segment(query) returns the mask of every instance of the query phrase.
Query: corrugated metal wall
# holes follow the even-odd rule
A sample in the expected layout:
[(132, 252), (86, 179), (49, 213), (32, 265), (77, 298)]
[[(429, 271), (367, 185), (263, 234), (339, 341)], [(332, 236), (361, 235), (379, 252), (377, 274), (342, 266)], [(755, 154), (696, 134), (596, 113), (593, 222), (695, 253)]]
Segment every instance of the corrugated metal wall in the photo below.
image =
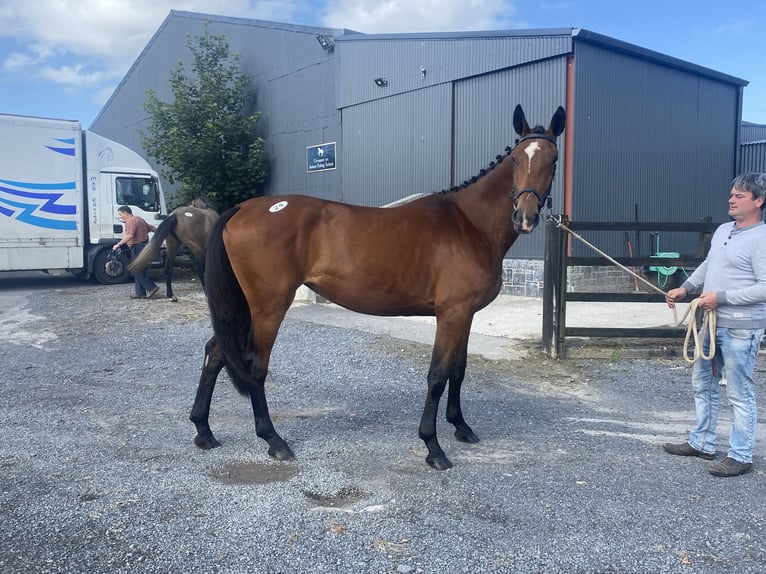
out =
[(742, 144), (740, 156), (740, 173), (747, 172), (757, 172), (766, 173), (766, 140)]
[(741, 143), (748, 143), (766, 140), (766, 125), (755, 124), (747, 122), (743, 122), (741, 130)]
[[(716, 223), (727, 220), (726, 201), (729, 183), (736, 170), (736, 130), (739, 120), (738, 87), (583, 42), (575, 42), (575, 104), (572, 218), (577, 220), (695, 222), (709, 215)], [(611, 254), (627, 255), (627, 241), (614, 233), (592, 233), (585, 235)], [(661, 237), (661, 250), (695, 254), (697, 238), (687, 234)], [(632, 247), (641, 249), (640, 255), (653, 255), (656, 246), (645, 233)], [(574, 253), (584, 255), (587, 248), (576, 245)]]
[[(562, 55), (571, 52), (571, 29), (545, 31), (546, 35), (521, 32), (483, 33), (473, 36), (466, 34), (446, 34), (390, 35), (383, 39), (379, 36), (349, 36), (338, 38), (336, 44), (339, 71), (338, 82), (338, 107), (343, 108), (365, 102), (447, 82), (451, 82), (531, 62)], [(372, 80), (385, 76), (388, 86), (378, 87)]]
[(451, 143), (451, 84), (442, 84), (428, 88), (345, 108), (343, 112), (343, 201), (354, 204), (377, 206), (392, 202), (414, 193), (428, 193), (449, 187)]

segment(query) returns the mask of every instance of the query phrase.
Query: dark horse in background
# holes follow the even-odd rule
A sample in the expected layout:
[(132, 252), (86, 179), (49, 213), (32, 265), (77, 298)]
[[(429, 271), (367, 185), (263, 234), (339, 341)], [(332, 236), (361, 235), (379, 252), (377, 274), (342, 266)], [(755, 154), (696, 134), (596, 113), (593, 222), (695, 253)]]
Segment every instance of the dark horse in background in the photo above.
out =
[(530, 129), (521, 106), (515, 108), (512, 124), (521, 139), (478, 176), (460, 188), (432, 194), (390, 209), (360, 207), (298, 195), (253, 198), (226, 212), (218, 221), (209, 240), (205, 262), (205, 286), (214, 334), (206, 345), (203, 369), (190, 418), (197, 427), (196, 445), (205, 449), (219, 446), (208, 424), (210, 404), (217, 376), (225, 365), (239, 393), (250, 397), (257, 435), (268, 443), (268, 454), (280, 460), (293, 459), (294, 453), (273, 427), (263, 388), (276, 335), (299, 286), (304, 284), (331, 301), (356, 312), (384, 316), (415, 315), (436, 317), (436, 335), (427, 379), (428, 389), (418, 432), (427, 449), (426, 463), (439, 470), (453, 466), (436, 439), (436, 419), (440, 398), (449, 383), (446, 416), (460, 442), (475, 443), (479, 440), (462, 416), (460, 393), (467, 362), (467, 347), (473, 315), (494, 300), (502, 286), (502, 258), (521, 233), (531, 233), (539, 222), (539, 213), (550, 192), (558, 156), (556, 139), (565, 128), (565, 110), (559, 106), (548, 127)]
[(190, 205), (177, 208), (160, 224), (152, 238), (136, 259), (132, 261), (128, 268), (131, 273), (135, 274), (141, 271), (155, 259), (160, 251), (163, 241), (166, 241), (166, 255), (164, 269), (166, 280), (166, 297), (177, 302), (172, 290), (172, 278), (174, 262), (181, 244), (185, 245), (192, 253), (195, 261), (195, 268), (204, 286), (204, 279), (203, 268), (206, 243), (219, 216), (211, 203), (206, 198), (195, 198)]

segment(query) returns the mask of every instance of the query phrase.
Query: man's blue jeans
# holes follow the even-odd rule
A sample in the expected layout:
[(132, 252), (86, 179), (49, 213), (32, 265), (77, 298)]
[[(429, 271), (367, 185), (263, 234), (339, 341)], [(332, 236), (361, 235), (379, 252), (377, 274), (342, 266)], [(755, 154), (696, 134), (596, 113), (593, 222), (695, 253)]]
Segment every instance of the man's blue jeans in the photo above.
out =
[[(757, 420), (757, 411), (753, 375), (754, 366), (764, 331), (763, 329), (732, 329), (720, 327), (716, 329), (716, 352), (712, 361), (700, 360), (693, 366), (692, 381), (694, 393), (697, 427), (690, 433), (688, 442), (692, 447), (707, 453), (715, 453), (716, 430), (720, 404), (720, 380), (725, 367), (726, 392), (733, 409), (733, 422), (730, 434), (728, 456), (742, 463), (751, 463), (755, 439)], [(709, 350), (709, 337), (705, 336), (702, 347), (706, 355)]]
[[(147, 292), (156, 287), (155, 282), (148, 276), (148, 267), (135, 276), (134, 274), (135, 290), (136, 295), (141, 297), (146, 296)], [(136, 244), (130, 249), (131, 255), (131, 260), (135, 260), (146, 245), (146, 241), (142, 243)]]

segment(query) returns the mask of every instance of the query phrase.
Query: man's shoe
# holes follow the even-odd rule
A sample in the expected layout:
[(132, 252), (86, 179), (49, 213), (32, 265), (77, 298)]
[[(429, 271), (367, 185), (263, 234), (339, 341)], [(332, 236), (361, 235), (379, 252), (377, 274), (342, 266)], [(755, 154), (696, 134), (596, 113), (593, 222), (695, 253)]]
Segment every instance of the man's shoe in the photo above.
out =
[(144, 295), (132, 294), (128, 297), (130, 297), (130, 299), (144, 299), (147, 297)]
[(726, 457), (726, 458), (710, 466), (708, 471), (713, 475), (721, 477), (730, 477), (742, 475), (752, 471), (752, 463), (741, 463), (730, 457)]
[(687, 442), (679, 444), (667, 443), (663, 444), (663, 449), (670, 454), (681, 456), (693, 456), (708, 460), (713, 460), (715, 457), (715, 453), (707, 453), (693, 447)]
[(151, 298), (158, 293), (160, 287), (156, 286), (155, 287), (148, 291), (146, 296), (147, 298)]

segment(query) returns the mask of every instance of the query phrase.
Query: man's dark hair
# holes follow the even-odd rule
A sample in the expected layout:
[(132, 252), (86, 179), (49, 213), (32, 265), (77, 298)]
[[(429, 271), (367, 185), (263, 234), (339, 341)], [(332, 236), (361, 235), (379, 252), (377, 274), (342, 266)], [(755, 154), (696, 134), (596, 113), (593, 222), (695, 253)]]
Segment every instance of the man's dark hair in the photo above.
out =
[(754, 199), (761, 197), (765, 199), (761, 206), (762, 211), (766, 206), (766, 173), (750, 172), (749, 172), (738, 175), (732, 182), (732, 187), (741, 191), (747, 191), (751, 193)]
[(127, 213), (132, 215), (132, 211), (130, 207), (126, 205), (125, 205), (118, 207), (118, 212), (122, 212)]

